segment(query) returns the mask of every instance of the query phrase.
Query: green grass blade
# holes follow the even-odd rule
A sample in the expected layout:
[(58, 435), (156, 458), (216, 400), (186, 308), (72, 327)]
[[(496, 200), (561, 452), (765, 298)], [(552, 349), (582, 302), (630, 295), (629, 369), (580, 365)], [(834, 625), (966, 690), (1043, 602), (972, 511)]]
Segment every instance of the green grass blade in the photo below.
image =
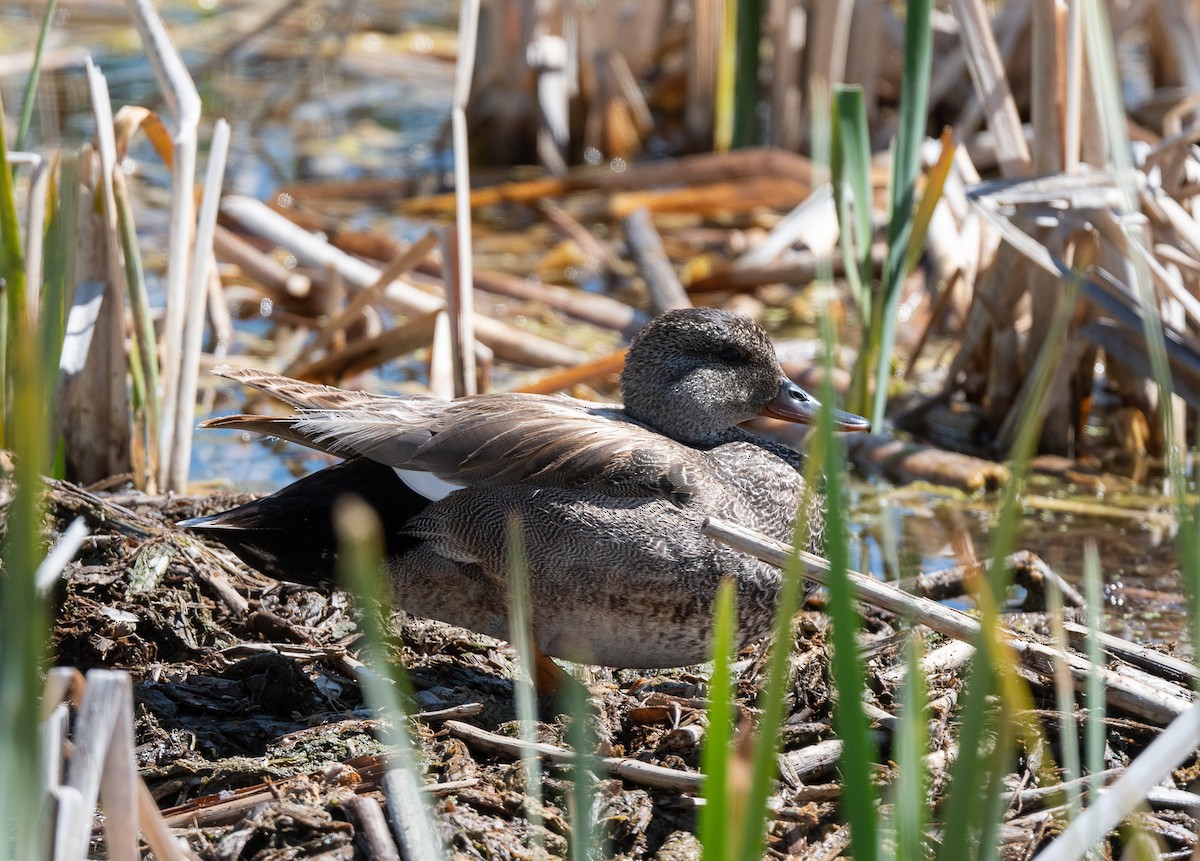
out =
[(991, 651), (990, 639), (985, 636), (978, 640), (963, 693), (958, 738), (958, 754), (951, 769), (951, 787), (945, 803), (943, 837), (937, 857), (941, 861), (956, 861), (978, 857), (978, 845), (975, 841), (983, 806), (979, 788), (986, 779), (985, 757), (980, 752), (983, 740), (994, 724), (995, 713), (987, 705), (994, 691), (994, 658)]
[(833, 676), (838, 696), (834, 727), (844, 746), (839, 767), (843, 779), (842, 815), (851, 827), (851, 853), (856, 860), (872, 861), (878, 854), (878, 812), (871, 768), (878, 758), (863, 703), (867, 683), (865, 668), (858, 649), (859, 615), (854, 603), (853, 588), (847, 575), (849, 560), (847, 517), (842, 475), (844, 468), (840, 447), (835, 439), (831, 408), (834, 401), (832, 385), (832, 332), (826, 316), (825, 359), (827, 372), (823, 375), (821, 400), (824, 405), (817, 426), (816, 440), (812, 450), (823, 454), (825, 490), (825, 551), (830, 564), (828, 613), (831, 619), (833, 651)]
[(532, 623), (528, 590), (528, 571), (520, 521), (514, 514), (508, 521), (508, 545), (510, 580), (510, 614), (509, 618), (510, 640), (518, 655), (518, 676), (513, 682), (520, 737), (527, 745), (522, 751), (521, 757), (525, 781), (525, 794), (531, 801), (527, 815), (530, 824), (531, 838), (530, 843), (540, 851), (544, 843), (542, 832), (542, 772), (541, 761), (530, 745), (538, 741), (536, 729), (537, 714), (533, 684), (534, 663)]
[(59, 162), (57, 182), (52, 184), (50, 214), (44, 251), (43, 282), (41, 297), (41, 313), (43, 340), (44, 379), (48, 382), (56, 380), (66, 324), (66, 317), (72, 290), (71, 275), (74, 271), (75, 251), (77, 243), (78, 227), (79, 153), (62, 154)]
[(384, 622), (389, 601), (381, 586), (383, 579), (380, 566), (383, 543), (379, 520), (373, 509), (357, 498), (344, 497), (335, 504), (334, 520), (339, 542), (337, 569), (339, 580), (355, 593), (362, 604), (363, 654), (368, 670), (359, 676), (366, 699), (382, 712), (385, 718), (382, 734), (395, 759), (386, 778), (389, 805), (395, 812), (393, 817), (402, 823), (401, 848), (404, 857), (418, 861), (442, 861), (447, 855), (438, 835), (422, 780), (415, 747), (408, 731), (407, 715), (401, 695), (411, 703), (412, 697), (407, 677), (398, 667), (394, 671), (386, 656)]
[(16, 488), (7, 515), (0, 553), (4, 569), (0, 581), (0, 776), (0, 858), (39, 858), (43, 827), (37, 814), (40, 801), (40, 716), (41, 670), (50, 624), (47, 609), (35, 586), (35, 573), (42, 556), (42, 475), (48, 459), (48, 429), (51, 409), (43, 386), (42, 333), (38, 331), (37, 309), (28, 307), (25, 292), (24, 267), (12, 180), (2, 122), (0, 126), (0, 267), (5, 293), (3, 392), (4, 398), (3, 442), (14, 451)]
[[(1059, 748), (1061, 752), (1062, 780), (1067, 783), (1066, 800), (1068, 820), (1075, 820), (1082, 808), (1082, 788), (1071, 783), (1082, 774), (1078, 732), (1074, 717), (1076, 713), (1074, 688), (1069, 669), (1063, 660), (1055, 663), (1055, 706), (1061, 715), (1059, 735)], [(1057, 587), (1048, 591), (1048, 610), (1054, 645), (1065, 654), (1068, 647), (1068, 640), (1064, 626), (1064, 609), (1062, 593)]]
[(1098, 636), (1103, 627), (1103, 590), (1098, 550), (1094, 540), (1088, 539), (1084, 544), (1083, 573), (1087, 620), (1086, 655), (1091, 666), (1085, 684), (1086, 717), (1084, 738), (1085, 758), (1090, 796), (1094, 802), (1103, 786), (1103, 778), (1098, 776), (1105, 766), (1104, 756), (1106, 740), (1105, 736), (1106, 700), (1104, 681), (1099, 668), (1105, 665), (1103, 650)]
[(706, 858), (729, 858), (740, 841), (740, 832), (744, 824), (744, 813), (731, 796), (729, 781), (730, 758), (734, 755), (732, 744), (736, 714), (733, 679), (731, 667), (735, 650), (736, 612), (736, 593), (733, 581), (726, 578), (720, 585), (715, 605), (712, 634), (712, 653), (713, 669), (709, 689), (708, 727), (701, 754), (701, 771), (705, 774), (703, 796), (705, 804), (700, 810), (698, 835)]
[(917, 631), (911, 630), (906, 648), (907, 677), (901, 691), (900, 716), (895, 743), (895, 759), (899, 768), (899, 777), (895, 785), (892, 804), (895, 839), (895, 856), (898, 861), (922, 861), (926, 860), (925, 840), (927, 779), (925, 761), (928, 744), (926, 717), (927, 692), (921, 668), (922, 641)]
[(736, 148), (750, 147), (758, 144), (758, 124), (757, 111), (759, 100), (759, 55), (762, 33), (763, 0), (737, 0), (736, 47), (732, 145)]
[(907, 0), (904, 51), (905, 59), (901, 90), (899, 126), (891, 172), (888, 250), (883, 272), (881, 300), (873, 310), (871, 331), (873, 348), (877, 353), (873, 402), (870, 418), (874, 427), (881, 428), (883, 423), (900, 296), (902, 291), (920, 159), (920, 149), (925, 134), (932, 51), (931, 0)]
[(134, 321), (134, 333), (130, 353), (130, 367), (135, 415), (146, 459), (145, 474), (152, 476), (159, 474), (156, 467), (159, 423), (162, 418), (159, 397), (159, 375), (157, 343), (131, 201), (126, 183), (120, 170), (114, 173), (114, 194), (118, 226), (118, 237), (122, 248), (129, 301)]
[[(793, 559), (783, 573), (783, 581), (776, 611), (766, 682), (758, 703), (761, 713), (758, 724), (751, 773), (751, 783), (745, 804), (746, 813), (739, 851), (732, 857), (750, 859), (763, 858), (765, 847), (765, 825), (768, 814), (767, 805), (776, 771), (792, 641), (792, 619), (798, 608), (804, 576), (799, 562)], [(807, 532), (802, 518), (798, 518), (795, 546), (807, 546)]]
[(595, 772), (593, 751), (595, 743), (594, 733), (589, 721), (585, 687), (581, 684), (566, 684), (561, 691), (560, 704), (564, 713), (570, 716), (566, 738), (572, 753), (568, 807), (570, 830), (568, 857), (572, 861), (585, 861), (596, 856), (600, 841), (593, 812), (595, 797), (593, 786)]
[(855, 364), (846, 406), (849, 410), (865, 414), (869, 408), (870, 381), (877, 352), (868, 332), (875, 308), (873, 299), (874, 275), (871, 247), (873, 239), (872, 210), (871, 155), (865, 103), (861, 87), (835, 87), (830, 160), (832, 180), (839, 223), (839, 244), (848, 283), (864, 326), (862, 342)]
[(9, 437), (16, 459), (16, 491), (7, 511), (7, 521), (2, 550), (4, 570), (0, 586), (0, 775), (0, 856), (33, 858), (41, 828), (36, 815), (39, 801), (39, 738), (41, 674), (50, 622), (45, 602), (36, 592), (34, 576), (44, 552), (40, 530), (42, 518), (41, 475), (47, 460), (48, 410), (41, 379), (40, 335), (35, 331), (29, 314), (21, 314), (12, 328), (11, 361), (13, 407)]
[(874, 277), (871, 249), (873, 234), (872, 214), (871, 153), (865, 102), (862, 87), (840, 85), (834, 88), (831, 163), (833, 186), (840, 226), (839, 240), (846, 276), (863, 319), (869, 319), (871, 312), (871, 289)]
[[(0, 124), (0, 276), (3, 280), (3, 318), (0, 322), (0, 379), (6, 387), (0, 395), (4, 407), (0, 416), (0, 448), (8, 446), (8, 430), (13, 418), (15, 393), (8, 388), (9, 382), (15, 378), (14, 347), (16, 332), (27, 313), (24, 255), (21, 241), (12, 170), (8, 160), (8, 149), (2, 121)], [(0, 96), (0, 118), (3, 118), (3, 100)]]
[[(857, 647), (858, 617), (853, 601), (853, 590), (847, 575), (849, 564), (849, 544), (843, 480), (844, 465), (840, 446), (835, 439), (832, 410), (834, 399), (831, 370), (836, 333), (828, 313), (822, 315), (824, 370), (820, 398), (822, 405), (814, 439), (810, 442), (805, 495), (796, 524), (795, 547), (807, 547), (807, 518), (802, 514), (821, 501), (812, 491), (824, 487), (824, 550), (830, 564), (828, 611), (832, 622), (834, 684), (839, 694), (834, 726), (844, 746), (840, 766), (845, 788), (842, 797), (842, 817), (850, 824), (852, 853), (856, 859), (874, 859), (878, 853), (878, 821), (877, 798), (871, 775), (877, 756), (863, 704), (867, 676)], [(812, 131), (814, 162), (819, 166), (832, 164), (832, 128), (824, 119), (838, 115), (830, 110), (828, 91), (814, 86), (812, 97), (814, 123)], [(828, 285), (833, 278), (829, 259), (818, 259), (818, 280)]]
[(47, 38), (57, 6), (57, 0), (49, 0), (44, 11), (28, 79), (23, 93), (19, 126), (16, 139), (16, 149), (20, 150), (24, 148), (32, 118), (33, 107), (35, 102), (37, 85), (40, 77), (41, 62), (43, 57)]

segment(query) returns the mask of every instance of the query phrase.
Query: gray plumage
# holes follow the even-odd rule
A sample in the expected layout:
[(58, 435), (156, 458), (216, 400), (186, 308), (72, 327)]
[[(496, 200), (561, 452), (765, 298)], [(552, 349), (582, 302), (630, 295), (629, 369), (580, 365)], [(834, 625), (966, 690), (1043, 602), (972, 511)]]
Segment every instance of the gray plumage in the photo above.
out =
[[(211, 420), (205, 426), (242, 428), (279, 436), (348, 458), (368, 459), (404, 474), (427, 473), (446, 483), (444, 498), (413, 503), (414, 492), (396, 480), (395, 499), (405, 507), (394, 550), (383, 565), (399, 608), (501, 638), (509, 638), (507, 520), (516, 515), (523, 528), (535, 642), (546, 655), (623, 667), (667, 667), (706, 661), (713, 603), (720, 579), (730, 576), (737, 586), (739, 644), (767, 634), (780, 584), (779, 570), (713, 542), (700, 531), (705, 517), (717, 516), (785, 541), (792, 540), (795, 511), (804, 489), (800, 454), (735, 426), (761, 413), (803, 422), (815, 418), (817, 403), (784, 377), (767, 334), (746, 317), (709, 309), (687, 309), (663, 315), (650, 323), (631, 345), (621, 383), (624, 406), (596, 404), (563, 397), (516, 394), (479, 395), (448, 402), (426, 396), (391, 398), (304, 383), (259, 371), (220, 369), (217, 373), (269, 393), (299, 410), (291, 417), (230, 416)], [(263, 509), (287, 517), (287, 488), (261, 509), (239, 510), (192, 523), (237, 548), (237, 530), (257, 526)], [(806, 515), (811, 549), (820, 550), (821, 499)], [(839, 427), (862, 430), (864, 420), (838, 412)]]

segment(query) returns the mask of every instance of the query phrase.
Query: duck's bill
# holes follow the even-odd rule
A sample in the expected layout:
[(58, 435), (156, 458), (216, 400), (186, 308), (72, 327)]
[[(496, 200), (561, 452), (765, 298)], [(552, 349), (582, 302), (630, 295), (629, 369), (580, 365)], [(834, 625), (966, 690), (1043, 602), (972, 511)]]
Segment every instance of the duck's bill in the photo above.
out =
[[(760, 413), (765, 416), (791, 422), (815, 425), (823, 408), (819, 401), (795, 383), (785, 380), (781, 385), (776, 397), (766, 404)], [(871, 426), (868, 420), (853, 413), (831, 408), (833, 422), (836, 430), (846, 432), (869, 431)]]

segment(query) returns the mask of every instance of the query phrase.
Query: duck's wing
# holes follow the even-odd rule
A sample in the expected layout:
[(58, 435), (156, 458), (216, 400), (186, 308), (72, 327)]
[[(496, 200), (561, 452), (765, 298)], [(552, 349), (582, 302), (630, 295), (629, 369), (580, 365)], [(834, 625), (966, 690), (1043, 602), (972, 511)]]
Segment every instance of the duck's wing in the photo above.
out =
[(472, 396), (449, 402), (428, 396), (386, 397), (301, 382), (259, 371), (219, 369), (215, 372), (264, 391), (300, 409), (300, 413), (289, 417), (225, 416), (204, 422), (205, 427), (234, 427), (277, 436), (344, 457), (365, 456), (400, 470), (426, 472), (459, 487), (525, 482), (564, 486), (604, 487), (620, 495), (660, 495), (680, 503), (690, 498), (695, 478), (696, 451), (624, 418), (621, 409), (562, 397), (514, 393)]

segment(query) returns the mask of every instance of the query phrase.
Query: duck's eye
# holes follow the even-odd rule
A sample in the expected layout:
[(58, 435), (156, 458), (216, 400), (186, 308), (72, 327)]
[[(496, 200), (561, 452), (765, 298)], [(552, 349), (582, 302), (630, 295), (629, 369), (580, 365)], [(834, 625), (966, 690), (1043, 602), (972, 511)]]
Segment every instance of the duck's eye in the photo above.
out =
[(743, 353), (738, 347), (731, 345), (727, 345), (720, 350), (718, 354), (723, 361), (730, 363), (734, 363), (742, 361), (743, 357)]

